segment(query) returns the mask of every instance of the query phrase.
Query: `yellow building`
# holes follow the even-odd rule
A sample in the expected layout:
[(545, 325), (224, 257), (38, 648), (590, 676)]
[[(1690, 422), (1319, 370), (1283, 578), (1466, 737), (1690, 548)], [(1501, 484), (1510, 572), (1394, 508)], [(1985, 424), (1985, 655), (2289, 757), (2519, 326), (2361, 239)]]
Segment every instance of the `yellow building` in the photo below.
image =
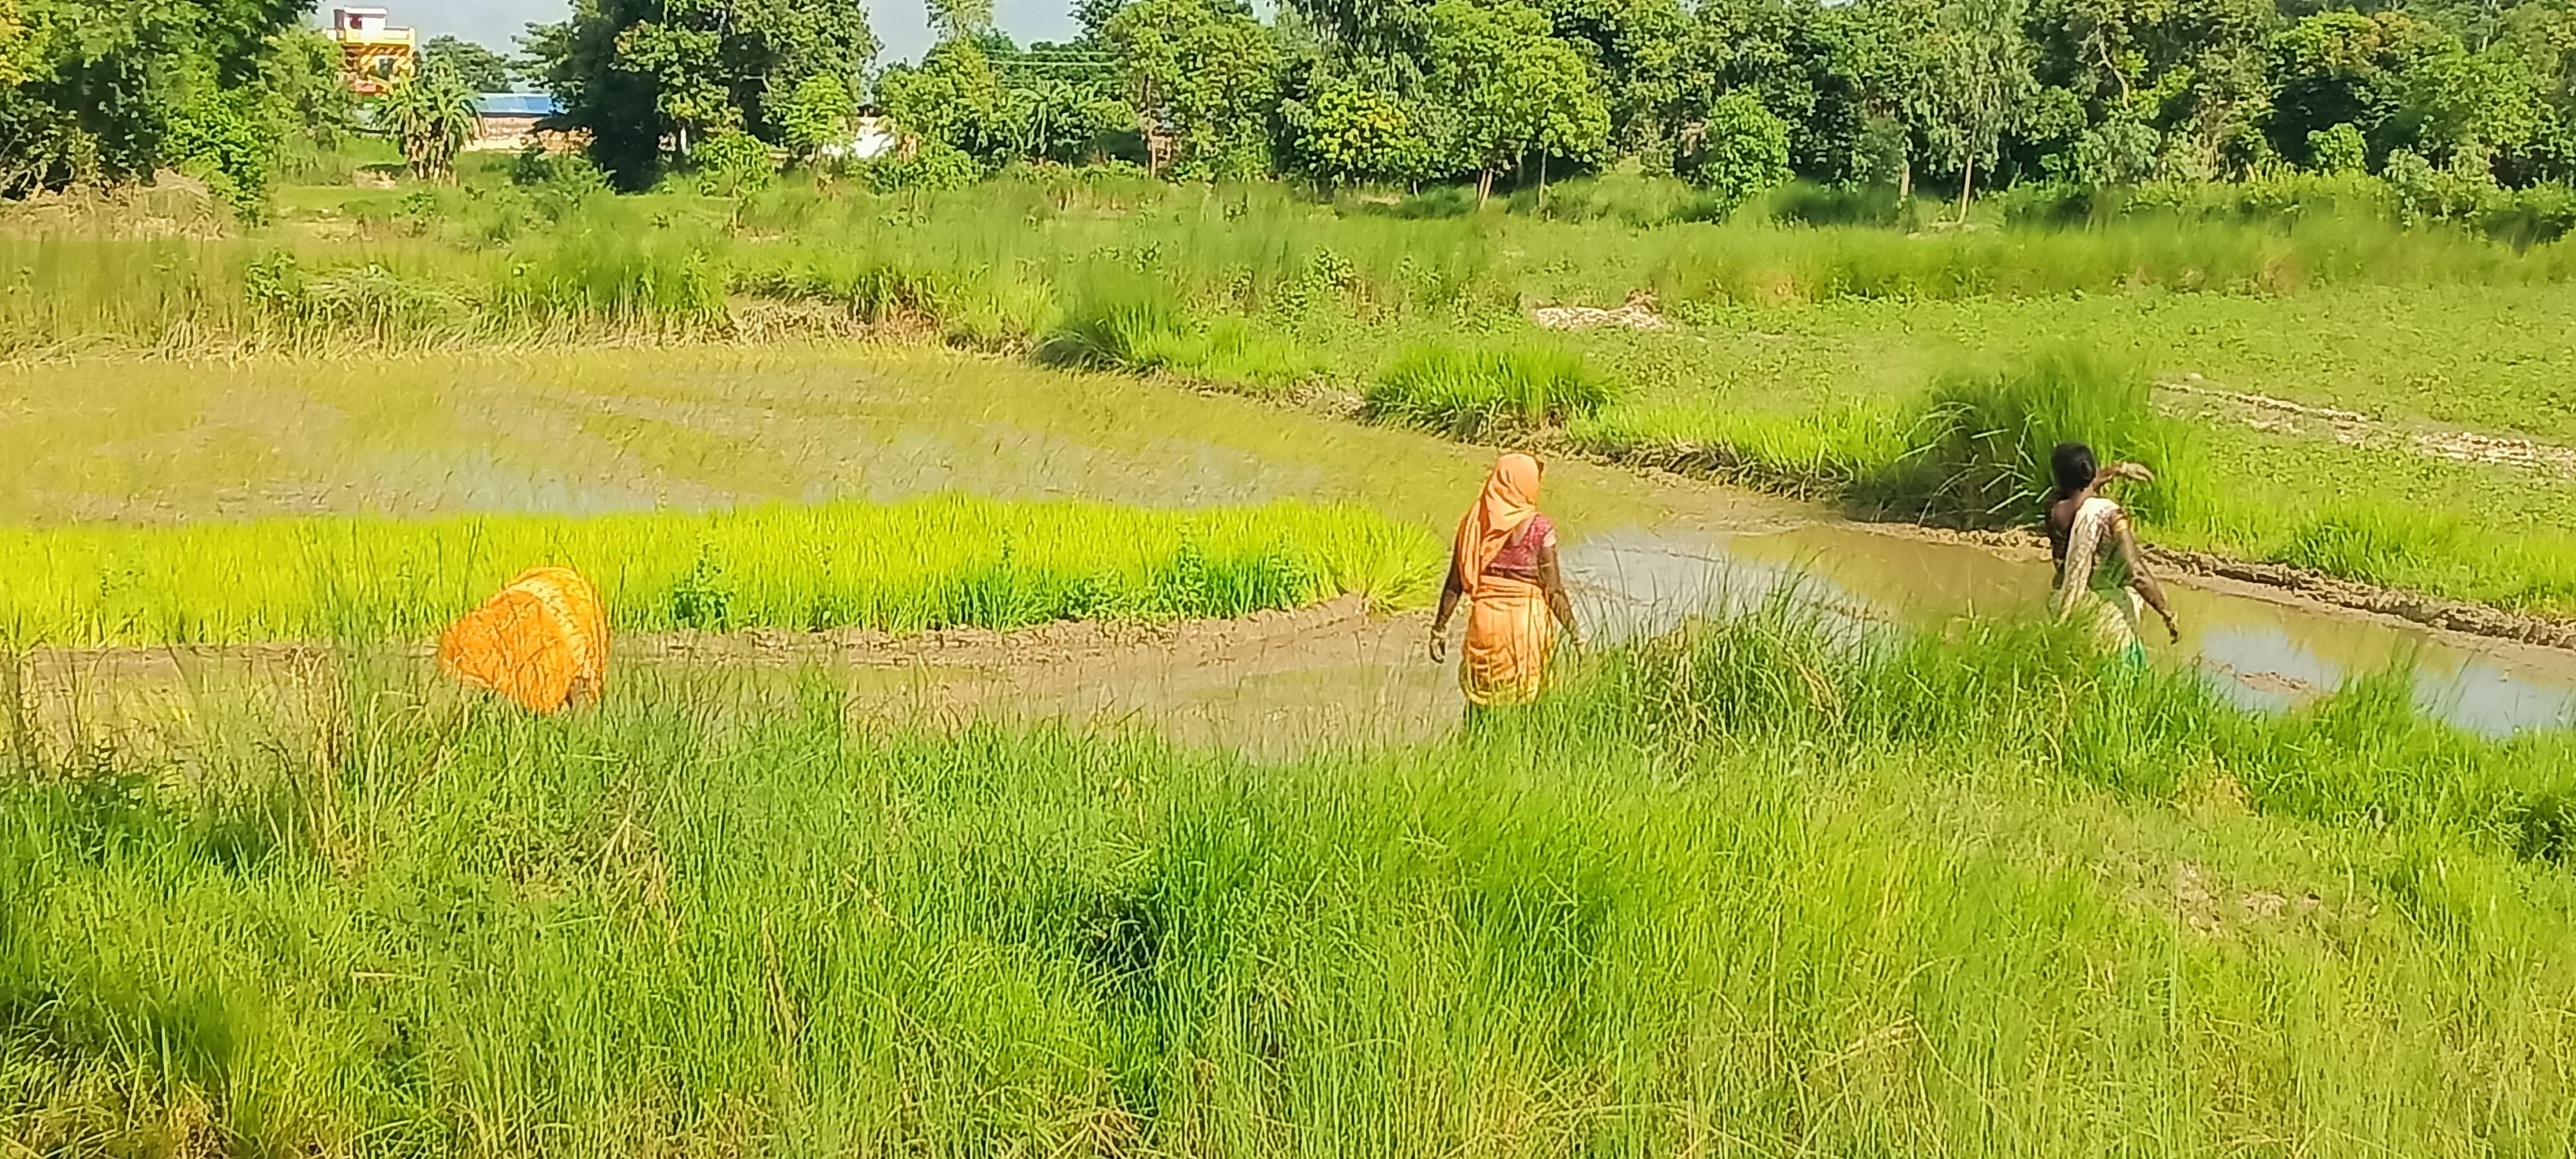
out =
[(356, 93), (380, 95), (417, 72), (419, 56), (415, 29), (389, 26), (386, 8), (340, 8), (334, 10), (332, 26), (326, 34), (343, 48), (343, 69)]

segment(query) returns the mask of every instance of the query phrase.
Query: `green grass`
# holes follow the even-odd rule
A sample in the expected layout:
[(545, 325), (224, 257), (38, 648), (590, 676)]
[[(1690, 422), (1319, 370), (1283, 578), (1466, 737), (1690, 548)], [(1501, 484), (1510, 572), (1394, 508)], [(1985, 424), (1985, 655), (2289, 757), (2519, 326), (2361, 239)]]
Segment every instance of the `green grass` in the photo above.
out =
[(1606, 657), (1552, 700), (1456, 739), (1393, 753), (1324, 755), (1285, 768), (1053, 731), (860, 732), (827, 681), (764, 698), (713, 674), (623, 680), (598, 709), (538, 721), (352, 659), (304, 725), (287, 708), (242, 709), (184, 769), (141, 765), (106, 748), (78, 765), (0, 780), (0, 1136), (36, 1153), (702, 1154), (931, 1153), (1410, 1154), (2556, 1154), (2576, 1140), (2565, 1010), (2576, 998), (2576, 892), (2547, 837), (2562, 830), (2566, 736), (2483, 742), (2422, 721), (2381, 683), (2279, 721), (2232, 713), (2190, 678), (2099, 670), (2066, 634), (2001, 626), (1851, 650), (1777, 609)]
[(408, 520), (332, 517), (143, 528), (95, 526), (0, 530), (7, 582), (0, 586), (0, 629), (19, 645), (212, 643), (426, 635), (486, 597), (521, 569), (543, 563), (572, 565), (600, 585), (612, 625), (621, 630), (869, 627), (901, 631), (956, 625), (1007, 628), (1061, 619), (1231, 617), (1357, 593), (1383, 605), (1420, 601), (1438, 567), (1437, 548), (1426, 535), (1359, 508), (1294, 503), (1182, 513), (1069, 501), (1011, 503), (947, 496), (882, 505), (850, 502), (697, 515), (668, 512), (590, 517), (502, 516)]
[(1442, 431), (1464, 438), (1510, 429), (1556, 426), (1595, 414), (1612, 399), (1612, 385), (1588, 366), (1580, 354), (1545, 343), (1525, 342), (1468, 350), (1441, 345), (1421, 345), (1407, 350), (1383, 371), (1364, 396), (1365, 413), (1374, 419)]

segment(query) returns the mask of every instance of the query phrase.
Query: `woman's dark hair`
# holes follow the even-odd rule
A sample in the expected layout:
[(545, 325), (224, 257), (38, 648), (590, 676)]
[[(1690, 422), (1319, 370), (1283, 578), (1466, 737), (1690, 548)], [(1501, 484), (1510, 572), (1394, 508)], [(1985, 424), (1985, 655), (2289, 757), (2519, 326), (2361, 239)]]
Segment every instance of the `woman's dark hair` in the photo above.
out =
[(2084, 443), (2071, 441), (2058, 444), (2051, 453), (2050, 463), (2057, 490), (2054, 499), (2061, 500), (2074, 496), (2092, 482), (2097, 470), (2096, 458), (2092, 449)]

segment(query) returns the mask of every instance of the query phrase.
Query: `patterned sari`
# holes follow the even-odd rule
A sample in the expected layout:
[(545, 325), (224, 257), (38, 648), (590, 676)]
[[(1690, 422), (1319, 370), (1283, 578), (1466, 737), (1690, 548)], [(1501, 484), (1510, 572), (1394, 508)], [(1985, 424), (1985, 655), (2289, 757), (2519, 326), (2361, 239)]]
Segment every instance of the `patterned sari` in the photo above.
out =
[(1481, 706), (1525, 702), (1538, 695), (1556, 628), (1541, 584), (1495, 570), (1497, 563), (1510, 570), (1534, 571), (1539, 547), (1554, 545), (1554, 529), (1536, 507), (1540, 470), (1532, 457), (1514, 452), (1498, 459), (1477, 502), (1461, 520), (1454, 545), (1459, 587), (1470, 602), (1459, 671), (1462, 690), (1471, 703)]
[(2114, 501), (2097, 496), (2084, 499), (2072, 521), (2058, 586), (2052, 597), (2053, 611), (2062, 620), (2081, 617), (2089, 622), (2102, 650), (2138, 664), (2145, 660), (2139, 629), (2140, 599), (2130, 585), (2126, 566), (2115, 550), (2105, 554), (2122, 511)]

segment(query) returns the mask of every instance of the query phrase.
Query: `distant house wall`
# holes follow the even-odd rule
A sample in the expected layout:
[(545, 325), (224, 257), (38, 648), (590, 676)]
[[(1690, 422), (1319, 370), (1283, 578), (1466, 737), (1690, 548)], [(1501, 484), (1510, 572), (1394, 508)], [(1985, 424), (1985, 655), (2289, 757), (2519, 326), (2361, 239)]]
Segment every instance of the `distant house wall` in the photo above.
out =
[(560, 110), (552, 97), (541, 94), (484, 94), (476, 98), (477, 119), (474, 135), (464, 147), (471, 152), (518, 152), (532, 145), (550, 153), (565, 153), (581, 147), (585, 140), (579, 134), (539, 127)]
[(390, 26), (385, 8), (340, 8), (333, 10), (331, 27), (324, 33), (342, 47), (343, 72), (351, 88), (360, 94), (380, 95), (417, 72), (418, 50), (414, 29)]

